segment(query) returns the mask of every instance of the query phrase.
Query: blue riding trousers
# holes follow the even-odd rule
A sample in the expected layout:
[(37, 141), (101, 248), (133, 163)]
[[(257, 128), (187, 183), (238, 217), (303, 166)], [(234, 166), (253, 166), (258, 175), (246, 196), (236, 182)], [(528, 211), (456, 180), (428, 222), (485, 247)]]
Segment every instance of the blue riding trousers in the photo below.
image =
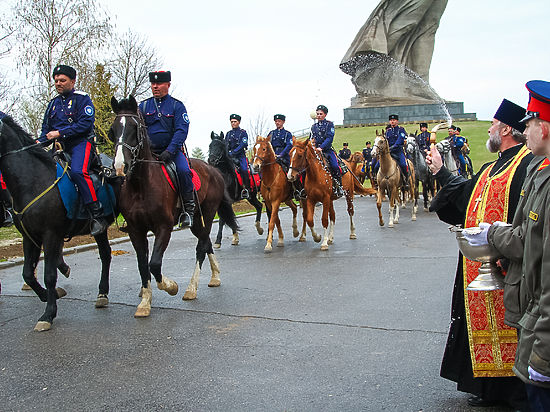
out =
[(341, 176), (341, 172), (336, 156), (335, 152), (332, 150), (330, 150), (326, 152), (323, 152), (326, 157), (327, 157), (330, 169), (331, 169), (333, 175), (337, 177)]
[(178, 150), (175, 155), (174, 162), (176, 166), (176, 170), (181, 188), (182, 188), (182, 193), (188, 193), (192, 192), (194, 188), (192, 180), (192, 175), (189, 164), (188, 160), (185, 155), (182, 151)]
[(89, 165), (94, 156), (92, 143), (88, 141), (82, 141), (82, 142), (66, 150), (71, 157), (69, 174), (74, 183), (76, 184), (82, 197), (84, 204), (87, 205), (98, 200), (95, 188), (94, 188), (92, 180), (89, 174)]

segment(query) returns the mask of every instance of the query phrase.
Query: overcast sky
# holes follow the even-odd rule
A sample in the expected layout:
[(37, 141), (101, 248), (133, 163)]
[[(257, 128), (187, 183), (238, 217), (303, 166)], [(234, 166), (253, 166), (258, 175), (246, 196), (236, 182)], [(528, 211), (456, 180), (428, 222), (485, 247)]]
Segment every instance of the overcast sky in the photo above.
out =
[[(144, 4), (131, 0), (118, 0), (109, 4), (108, 9), (115, 15), (118, 29), (123, 32), (127, 27), (146, 36), (164, 58), (165, 64), (159, 69), (172, 71), (172, 94), (185, 102), (191, 120), (188, 148), (199, 146), (206, 150), (211, 130), (230, 130), (229, 114), (238, 113), (243, 117), (241, 127), (246, 128), (250, 120), (263, 114), (271, 122), (273, 114), (282, 113), (287, 115), (286, 129), (293, 131), (312, 125), (309, 115), (318, 103), (329, 107), (328, 119), (340, 125), (343, 120), (343, 110), (356, 93), (349, 77), (339, 70), (338, 65), (358, 31), (377, 4), (379, 0), (318, 0), (314, 1), (284, 0), (269, 2), (250, 0), (186, 2), (169, 0)], [(504, 96), (525, 107), (528, 97), (524, 84), (531, 79), (550, 80), (550, 49), (549, 44), (550, 0), (449, 0), (436, 36), (435, 49), (430, 72), (430, 83), (443, 99), (464, 102), (465, 112), (476, 112), (479, 119), (490, 119)]]

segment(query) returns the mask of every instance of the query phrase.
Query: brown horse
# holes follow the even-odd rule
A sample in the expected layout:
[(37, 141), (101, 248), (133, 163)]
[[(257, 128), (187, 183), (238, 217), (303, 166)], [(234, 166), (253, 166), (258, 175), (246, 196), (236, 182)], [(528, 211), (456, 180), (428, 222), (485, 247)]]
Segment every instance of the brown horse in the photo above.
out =
[(254, 148), (254, 157), (253, 166), (260, 169), (260, 173), (262, 177), (260, 191), (265, 203), (269, 219), (269, 224), (267, 242), (264, 251), (268, 252), (272, 251), (273, 232), (276, 225), (278, 233), (278, 247), (284, 247), (284, 238), (278, 214), (281, 203), (286, 203), (291, 209), (293, 216), (293, 221), (292, 225), (294, 237), (298, 237), (299, 233), (297, 227), (297, 207), (292, 198), (293, 187), (289, 182), (281, 165), (276, 160), (275, 152), (271, 144), (271, 138), (258, 136)]
[[(389, 222), (388, 227), (394, 227), (394, 223), (398, 223), (399, 217), (399, 191), (403, 184), (400, 170), (397, 161), (391, 157), (388, 142), (384, 135), (377, 132), (377, 135), (373, 149), (373, 154), (379, 157), (380, 166), (377, 175), (378, 188), (377, 195), (377, 205), (380, 226), (384, 226), (381, 210), (382, 197), (387, 193), (389, 200)], [(409, 167), (409, 191), (410, 195), (413, 200), (412, 215), (412, 220), (416, 221), (417, 201), (417, 195), (415, 195), (415, 180), (414, 169), (411, 162), (407, 160)]]
[(369, 168), (368, 173), (364, 171), (365, 161), (362, 152), (356, 150), (351, 156), (349, 160), (350, 168), (350, 172), (351, 170), (358, 179), (362, 186), (363, 185), (367, 177), (371, 183), (371, 187), (375, 189), (375, 183)]
[[(164, 290), (171, 295), (176, 295), (178, 291), (177, 283), (161, 274), (162, 258), (170, 240), (173, 227), (179, 214), (178, 195), (166, 177), (163, 162), (156, 160), (151, 151), (150, 144), (143, 118), (139, 112), (136, 100), (132, 97), (118, 102), (113, 96), (111, 104), (116, 116), (109, 133), (116, 143), (116, 155), (114, 165), (118, 176), (126, 176), (120, 192), (120, 209), (127, 223), (129, 237), (136, 252), (142, 284), (141, 294), (142, 300), (137, 309), (135, 317), (149, 317), (152, 302), (151, 273), (155, 278), (159, 289)], [(200, 178), (201, 185), (195, 196), (197, 204), (191, 232), (198, 238), (195, 269), (183, 299), (195, 299), (201, 267), (207, 254), (212, 272), (210, 287), (220, 286), (219, 267), (213, 251), (209, 235), (214, 217), (217, 211), (231, 228), (237, 228), (236, 219), (226, 192), (223, 177), (215, 168), (198, 159), (190, 159), (190, 164)], [(153, 231), (155, 238), (151, 259), (148, 263), (148, 250), (147, 231)]]

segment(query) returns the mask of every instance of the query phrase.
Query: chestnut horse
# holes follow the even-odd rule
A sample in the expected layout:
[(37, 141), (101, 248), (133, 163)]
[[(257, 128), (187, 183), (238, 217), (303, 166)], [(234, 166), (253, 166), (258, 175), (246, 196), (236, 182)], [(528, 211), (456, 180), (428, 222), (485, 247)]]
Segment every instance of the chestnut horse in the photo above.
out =
[[(141, 294), (142, 300), (137, 309), (134, 317), (146, 317), (150, 314), (152, 298), (151, 273), (155, 278), (159, 289), (164, 290), (171, 295), (176, 295), (178, 291), (178, 284), (162, 274), (162, 258), (170, 240), (173, 227), (179, 214), (178, 195), (164, 174), (166, 170), (163, 162), (157, 160), (152, 154), (146, 128), (135, 99), (131, 96), (119, 102), (113, 97), (111, 103), (116, 116), (109, 133), (115, 142), (116, 155), (114, 164), (117, 175), (126, 177), (120, 192), (120, 209), (127, 223), (129, 237), (136, 252), (142, 284)], [(185, 300), (196, 298), (199, 277), (204, 259), (208, 255), (212, 273), (208, 287), (220, 286), (219, 268), (209, 237), (213, 220), (216, 212), (223, 217), (228, 225), (236, 230), (237, 224), (220, 172), (213, 167), (198, 159), (190, 159), (190, 165), (200, 178), (200, 188), (195, 194), (196, 208), (191, 232), (198, 238), (195, 269), (183, 298)], [(151, 230), (155, 236), (153, 251), (149, 263), (148, 258), (149, 252), (147, 234)]]
[[(388, 142), (384, 135), (379, 135), (378, 132), (373, 149), (373, 156), (378, 156), (380, 166), (377, 175), (378, 190), (377, 193), (377, 206), (379, 217), (379, 225), (384, 226), (381, 210), (382, 197), (387, 193), (389, 200), (389, 222), (388, 227), (394, 227), (394, 223), (398, 223), (399, 217), (399, 190), (403, 185), (401, 173), (397, 161), (391, 157)], [(413, 200), (412, 215), (412, 220), (416, 221), (417, 203), (418, 194), (415, 190), (415, 175), (414, 168), (411, 162), (407, 160), (409, 168), (409, 191), (410, 195)]]
[(367, 177), (371, 183), (371, 187), (375, 189), (375, 184), (369, 167), (368, 172), (364, 171), (365, 161), (362, 152), (356, 150), (351, 156), (349, 160), (350, 170), (358, 179), (362, 186), (363, 185)]
[(266, 206), (269, 221), (267, 241), (264, 251), (268, 252), (272, 251), (273, 232), (276, 225), (278, 233), (278, 240), (277, 247), (284, 247), (284, 237), (279, 218), (279, 206), (284, 202), (289, 206), (293, 215), (292, 229), (293, 228), (293, 237), (298, 237), (299, 233), (297, 227), (297, 207), (292, 198), (293, 188), (287, 178), (282, 166), (276, 160), (276, 155), (271, 143), (271, 138), (258, 136), (254, 148), (254, 157), (253, 166), (260, 169), (260, 173), (262, 177), (260, 189)]

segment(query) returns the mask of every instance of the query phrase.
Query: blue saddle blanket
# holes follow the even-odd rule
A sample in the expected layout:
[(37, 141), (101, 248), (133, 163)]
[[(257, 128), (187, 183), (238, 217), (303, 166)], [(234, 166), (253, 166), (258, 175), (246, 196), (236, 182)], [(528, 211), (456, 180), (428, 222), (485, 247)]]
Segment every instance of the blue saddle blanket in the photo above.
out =
[[(57, 177), (64, 176), (59, 180), (58, 185), (59, 191), (69, 219), (73, 219), (76, 213), (78, 213), (77, 219), (89, 219), (90, 217), (85, 208), (81, 207), (82, 202), (75, 185), (67, 173), (63, 176), (63, 168), (58, 162), (57, 167)], [(105, 185), (101, 185), (96, 191), (99, 200), (103, 208), (103, 216), (109, 216), (114, 214), (113, 206), (116, 202), (113, 188), (109, 184)]]

